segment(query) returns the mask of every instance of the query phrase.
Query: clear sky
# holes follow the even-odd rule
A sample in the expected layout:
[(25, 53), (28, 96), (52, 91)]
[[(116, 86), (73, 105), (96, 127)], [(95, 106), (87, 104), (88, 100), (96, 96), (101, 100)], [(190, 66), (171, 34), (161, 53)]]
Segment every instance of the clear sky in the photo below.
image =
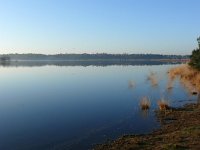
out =
[(173, 54), (190, 54), (193, 49), (197, 47), (196, 39), (200, 32), (200, 0), (0, 0), (0, 53), (45, 53), (49, 54), (56, 53), (115, 53), (150, 53)]

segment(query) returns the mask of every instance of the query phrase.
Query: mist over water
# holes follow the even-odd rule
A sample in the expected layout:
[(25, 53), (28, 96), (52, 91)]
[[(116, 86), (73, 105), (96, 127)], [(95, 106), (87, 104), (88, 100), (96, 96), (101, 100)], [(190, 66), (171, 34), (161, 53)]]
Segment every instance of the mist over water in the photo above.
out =
[[(177, 65), (160, 63), (153, 64), (147, 63), (141, 64), (133, 63), (120, 64), (111, 62), (103, 63), (97, 62), (93, 63), (89, 62), (82, 64), (79, 62), (27, 62), (12, 62), (8, 65), (2, 65), (0, 68), (1, 72), (0, 79), (0, 149), (7, 150), (27, 150), (36, 149), (40, 150), (51, 149), (87, 149), (93, 147), (95, 144), (104, 142), (110, 139), (114, 139), (126, 134), (133, 134), (148, 133), (155, 129), (160, 125), (155, 116), (154, 110), (158, 109), (157, 102), (162, 97), (167, 97), (170, 101), (170, 105), (174, 107), (180, 106), (186, 103), (190, 100), (192, 102), (196, 101), (197, 96), (191, 96), (178, 80), (170, 81), (167, 74), (168, 70)], [(149, 110), (144, 112), (140, 110), (140, 99), (146, 95), (151, 101), (151, 106)]]

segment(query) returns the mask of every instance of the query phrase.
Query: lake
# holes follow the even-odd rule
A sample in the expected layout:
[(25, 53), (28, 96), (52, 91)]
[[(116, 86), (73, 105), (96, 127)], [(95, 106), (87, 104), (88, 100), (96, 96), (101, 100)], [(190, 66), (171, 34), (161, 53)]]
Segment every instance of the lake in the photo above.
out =
[[(158, 109), (157, 102), (160, 98), (165, 97), (170, 101), (170, 105), (174, 107), (178, 107), (190, 102), (196, 101), (196, 96), (191, 96), (181, 83), (177, 80), (174, 81), (173, 88), (167, 88), (170, 81), (167, 76), (167, 71), (178, 64), (159, 63), (145, 62), (141, 63), (135, 62), (122, 64), (109, 62), (107, 63), (97, 62), (93, 63), (87, 62), (83, 63), (77, 62), (74, 63), (70, 62), (15, 62), (0, 67), (0, 150), (56, 150), (65, 149), (70, 150), (83, 149), (91, 149), (96, 144), (105, 142), (127, 134), (139, 134), (148, 133), (160, 127), (160, 124), (155, 115), (154, 110)], [(148, 96), (151, 101), (151, 107), (149, 111), (145, 112), (141, 111), (139, 105), (140, 99), (144, 96)], [(147, 79), (150, 74), (154, 74), (157, 85), (154, 85)]]

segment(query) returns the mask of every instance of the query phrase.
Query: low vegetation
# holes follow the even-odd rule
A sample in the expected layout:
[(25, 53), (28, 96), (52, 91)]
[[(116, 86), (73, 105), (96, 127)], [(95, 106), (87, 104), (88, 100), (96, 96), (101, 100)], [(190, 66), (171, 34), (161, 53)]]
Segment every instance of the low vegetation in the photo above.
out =
[(140, 101), (140, 106), (142, 110), (148, 110), (150, 108), (151, 104), (150, 99), (147, 97), (143, 97)]
[(187, 89), (190, 94), (197, 94), (200, 90), (200, 71), (196, 69), (195, 69), (190, 66), (186, 64), (184, 65), (182, 65), (171, 69), (168, 73), (170, 80), (176, 80), (174, 79), (179, 78), (181, 82), (182, 85)]
[(170, 108), (169, 103), (169, 101), (165, 99), (162, 98), (162, 99), (158, 101), (158, 105), (160, 110), (166, 110)]

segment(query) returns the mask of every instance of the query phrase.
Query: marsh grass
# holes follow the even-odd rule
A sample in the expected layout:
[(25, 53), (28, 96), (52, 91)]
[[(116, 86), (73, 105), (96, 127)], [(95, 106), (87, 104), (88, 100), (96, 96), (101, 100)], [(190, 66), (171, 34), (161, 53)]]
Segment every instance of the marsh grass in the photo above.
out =
[(195, 95), (199, 93), (200, 91), (200, 71), (197, 70), (193, 68), (186, 64), (184, 65), (183, 65), (170, 69), (168, 73), (169, 79), (172, 81), (177, 78), (180, 79), (181, 83), (183, 86), (191, 95)]
[(150, 109), (151, 103), (149, 98), (145, 96), (146, 97), (142, 97), (140, 101), (140, 106), (142, 110), (146, 110)]
[(168, 110), (170, 107), (169, 100), (167, 100), (163, 98), (162, 99), (157, 101), (159, 102), (157, 103), (160, 110)]

